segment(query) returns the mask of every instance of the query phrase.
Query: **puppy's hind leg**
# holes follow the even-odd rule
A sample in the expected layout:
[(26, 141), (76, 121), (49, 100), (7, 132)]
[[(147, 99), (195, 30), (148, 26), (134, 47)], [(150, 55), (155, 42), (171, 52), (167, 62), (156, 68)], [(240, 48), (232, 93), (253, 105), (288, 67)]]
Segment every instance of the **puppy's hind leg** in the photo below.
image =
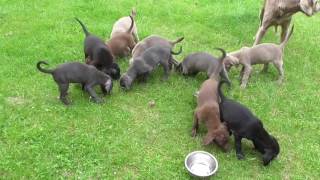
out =
[(63, 84), (58, 84), (60, 93), (60, 99), (65, 105), (69, 105), (70, 103), (67, 98), (67, 94), (69, 93), (67, 93), (69, 86), (69, 84), (67, 83)]
[(267, 73), (269, 65), (269, 63), (265, 63), (262, 70), (261, 69), (261, 73)]
[(169, 62), (167, 61), (165, 62), (161, 62), (161, 64), (164, 70), (164, 74), (162, 78), (162, 80), (166, 80), (165, 81), (168, 79), (169, 73)]
[(274, 65), (277, 69), (279, 73), (279, 77), (277, 81), (278, 84), (282, 84), (284, 77), (283, 60), (282, 62), (282, 60), (278, 60), (273, 63)]

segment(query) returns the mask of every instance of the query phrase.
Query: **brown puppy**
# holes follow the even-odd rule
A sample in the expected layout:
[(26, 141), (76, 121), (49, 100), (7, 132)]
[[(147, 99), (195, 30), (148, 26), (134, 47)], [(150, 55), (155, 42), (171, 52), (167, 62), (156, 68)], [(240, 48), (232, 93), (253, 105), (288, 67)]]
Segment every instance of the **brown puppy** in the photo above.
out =
[[(197, 133), (199, 127), (199, 123), (202, 122), (206, 125), (207, 129), (207, 133), (203, 140), (203, 145), (207, 145), (214, 141), (224, 150), (228, 150), (229, 146), (228, 142), (229, 138), (229, 132), (226, 125), (220, 121), (219, 103), (218, 88), (219, 81), (214, 74), (209, 79), (203, 82), (199, 91), (199, 94), (197, 98), (197, 107), (194, 114), (194, 122), (192, 130), (192, 136), (195, 137)], [(220, 66), (222, 66), (223, 61), (220, 61)]]
[(106, 45), (108, 46), (112, 53), (116, 58), (119, 58), (129, 56), (132, 49), (134, 48), (136, 44), (134, 38), (131, 33), (134, 25), (134, 20), (132, 16), (129, 16), (131, 20), (131, 24), (129, 29), (125, 32), (119, 32), (113, 35), (110, 40), (106, 41)]
[[(110, 35), (110, 39), (111, 38), (115, 36), (119, 33), (127, 32), (131, 24), (131, 20), (130, 16), (126, 16), (121, 18), (114, 23), (112, 31)], [(137, 30), (136, 23), (134, 23), (132, 30), (132, 34), (136, 43), (138, 43), (139, 39)], [(134, 20), (136, 16), (136, 11), (134, 7), (131, 12), (131, 18), (132, 16)]]

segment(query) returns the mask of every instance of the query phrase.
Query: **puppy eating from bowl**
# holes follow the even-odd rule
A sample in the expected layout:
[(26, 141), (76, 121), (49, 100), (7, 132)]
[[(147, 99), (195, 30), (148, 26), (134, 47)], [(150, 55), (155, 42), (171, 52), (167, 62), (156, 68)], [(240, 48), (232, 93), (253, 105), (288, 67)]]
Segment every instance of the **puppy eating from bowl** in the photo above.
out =
[(284, 77), (283, 60), (284, 48), (287, 43), (293, 32), (294, 27), (293, 25), (291, 31), (287, 33), (285, 40), (279, 45), (271, 43), (265, 43), (256, 45), (252, 47), (244, 47), (237, 51), (229, 53), (224, 61), (226, 69), (229, 70), (232, 66), (242, 64), (242, 69), (240, 73), (241, 84), (240, 86), (242, 89), (246, 87), (250, 76), (253, 69), (251, 65), (260, 64), (264, 64), (262, 72), (267, 72), (269, 63), (273, 63), (273, 64), (277, 69), (279, 73), (278, 84), (282, 84)]
[(77, 62), (72, 62), (59, 65), (56, 69), (45, 69), (41, 67), (41, 63), (42, 64), (48, 65), (48, 63), (44, 61), (39, 61), (36, 66), (38, 70), (44, 73), (47, 73), (52, 75), (59, 88), (60, 94), (60, 99), (65, 105), (69, 105), (70, 103), (67, 97), (69, 85), (71, 83), (78, 83), (82, 84), (84, 88), (90, 95), (96, 103), (102, 103), (103, 101), (96, 93), (93, 87), (99, 84), (104, 95), (110, 94), (113, 86), (111, 77), (98, 70), (93, 66), (84, 64)]
[[(197, 99), (197, 106), (194, 113), (194, 121), (192, 131), (192, 136), (195, 137), (199, 128), (199, 124), (202, 122), (204, 123), (207, 129), (207, 133), (203, 140), (203, 145), (207, 145), (214, 141), (219, 146), (226, 152), (229, 148), (229, 132), (226, 125), (220, 121), (219, 103), (218, 105), (219, 98), (217, 90), (219, 81), (216, 76), (212, 73), (211, 77), (202, 83)], [(220, 66), (222, 66), (225, 55), (225, 51), (221, 49), (223, 55), (221, 59)]]
[(151, 73), (157, 66), (159, 64), (163, 67), (164, 71), (163, 80), (167, 80), (169, 75), (170, 67), (170, 63), (172, 60), (172, 54), (177, 55), (181, 53), (182, 52), (182, 48), (180, 48), (180, 51), (176, 53), (171, 50), (173, 49), (169, 48), (160, 46), (153, 46), (145, 51), (142, 55), (134, 59), (133, 63), (130, 66), (128, 70), (120, 79), (120, 87), (126, 90), (128, 90), (131, 88), (132, 84), (136, 78), (138, 78), (145, 82), (146, 82), (148, 77)]
[(243, 159), (244, 157), (242, 150), (241, 140), (244, 138), (251, 140), (256, 150), (263, 154), (262, 161), (263, 159), (263, 165), (268, 165), (272, 159), (273, 159), (279, 154), (280, 150), (279, 144), (275, 138), (269, 134), (263, 126), (262, 122), (257, 117), (253, 115), (251, 111), (243, 105), (233, 100), (226, 98), (222, 92), (221, 87), (225, 81), (220, 81), (218, 89), (219, 95), (221, 100), (219, 104), (220, 110), (220, 115), (221, 121), (223, 121), (234, 136), (235, 143), (236, 153), (238, 159)]

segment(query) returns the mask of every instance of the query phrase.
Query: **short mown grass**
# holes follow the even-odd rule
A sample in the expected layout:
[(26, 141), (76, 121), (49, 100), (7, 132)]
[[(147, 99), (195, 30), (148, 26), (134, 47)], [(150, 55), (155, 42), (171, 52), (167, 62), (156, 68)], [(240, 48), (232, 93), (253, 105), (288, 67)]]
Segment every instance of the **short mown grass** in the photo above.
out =
[[(87, 26), (89, 31), (104, 39), (109, 36), (113, 24), (118, 18), (129, 14), (133, 6), (137, 9), (137, 23), (140, 39), (155, 33), (173, 40), (184, 35), (183, 53), (177, 57), (180, 61), (191, 52), (206, 51), (219, 56), (213, 47), (223, 47), (229, 52), (251, 44), (259, 24), (259, 9), (263, 1), (249, 0), (231, 0), (219, 1), (201, 0), (157, 1), (147, 0), (131, 1), (127, 0), (107, 1), (44, 0), (38, 1), (0, 0), (0, 7), (0, 134), (0, 179), (41, 179), (73, 178), (89, 179), (190, 179), (184, 165), (184, 157), (190, 152), (196, 150), (205, 150), (215, 155), (219, 161), (219, 170), (215, 178), (220, 179), (318, 179), (320, 175), (320, 108), (320, 70), (320, 35), (320, 22), (319, 15), (309, 18), (301, 14), (294, 16), (295, 31), (285, 50), (285, 82), (281, 87), (274, 82), (279, 75), (273, 66), (266, 75), (258, 73), (263, 66), (256, 65), (247, 89), (240, 91), (238, 77), (239, 69), (234, 69), (229, 73), (233, 83), (231, 90), (225, 90), (228, 96), (241, 102), (250, 108), (263, 122), (266, 129), (279, 140), (281, 150), (279, 156), (267, 168), (261, 165), (261, 155), (254, 151), (250, 141), (242, 141), (246, 159), (242, 161), (236, 159), (234, 147), (230, 153), (223, 153), (216, 145), (202, 146), (202, 138), (206, 131), (204, 127), (197, 138), (191, 138), (192, 116), (196, 103), (193, 94), (207, 77), (203, 73), (194, 78), (185, 78), (173, 72), (167, 82), (160, 81), (163, 71), (159, 67), (146, 84), (134, 84), (132, 91), (124, 92), (119, 89), (119, 82), (115, 80), (112, 95), (105, 98), (106, 102), (100, 106), (89, 101), (89, 97), (76, 85), (71, 86), (69, 97), (72, 101), (72, 106), (66, 108), (58, 99), (58, 89), (51, 76), (39, 72), (35, 66), (37, 61), (46, 59), (52, 67), (65, 62), (74, 61), (83, 62), (83, 42), (84, 36), (80, 26), (73, 18), (78, 16)], [(279, 37), (271, 28), (263, 41), (267, 42), (278, 42)], [(128, 59), (124, 59), (119, 62), (124, 73), (128, 68)], [(155, 100), (155, 107), (149, 108), (148, 102)]]

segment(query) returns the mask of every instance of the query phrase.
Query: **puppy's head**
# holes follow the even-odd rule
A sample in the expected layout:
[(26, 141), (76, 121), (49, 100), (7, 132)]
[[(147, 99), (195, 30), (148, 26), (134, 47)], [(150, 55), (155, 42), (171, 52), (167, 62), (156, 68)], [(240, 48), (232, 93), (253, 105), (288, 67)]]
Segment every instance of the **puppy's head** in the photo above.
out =
[(229, 138), (230, 135), (226, 125), (223, 123), (222, 122), (215, 134), (217, 135), (215, 136), (214, 140), (224, 151), (228, 151), (230, 149)]
[(120, 87), (125, 90), (129, 90), (131, 87), (132, 82), (132, 78), (126, 74), (124, 74), (120, 79)]
[(119, 64), (114, 63), (113, 62), (109, 68), (107, 68), (105, 67), (101, 69), (101, 71), (110, 76), (111, 76), (112, 79), (117, 80), (121, 77), (120, 76), (121, 71), (119, 66), (117, 65)]
[(317, 10), (317, 6), (319, 9), (319, 6), (317, 0), (301, 0), (300, 3), (300, 7), (303, 13), (308, 16), (312, 16)]
[(105, 83), (104, 82), (103, 86), (107, 94), (111, 94), (111, 92), (113, 88), (113, 84), (112, 80), (110, 76), (106, 75), (107, 77)]
[(227, 71), (228, 71), (230, 70), (232, 66), (238, 66), (239, 64), (239, 59), (236, 57), (231, 55), (227, 55), (224, 60), (223, 63), (224, 61), (224, 65)]
[(278, 143), (276, 139), (272, 136), (270, 136), (270, 143), (268, 148), (264, 149), (264, 153), (262, 158), (263, 162), (264, 167), (265, 166), (268, 165), (271, 161), (272, 160), (275, 158), (276, 158), (280, 151), (280, 148)]

